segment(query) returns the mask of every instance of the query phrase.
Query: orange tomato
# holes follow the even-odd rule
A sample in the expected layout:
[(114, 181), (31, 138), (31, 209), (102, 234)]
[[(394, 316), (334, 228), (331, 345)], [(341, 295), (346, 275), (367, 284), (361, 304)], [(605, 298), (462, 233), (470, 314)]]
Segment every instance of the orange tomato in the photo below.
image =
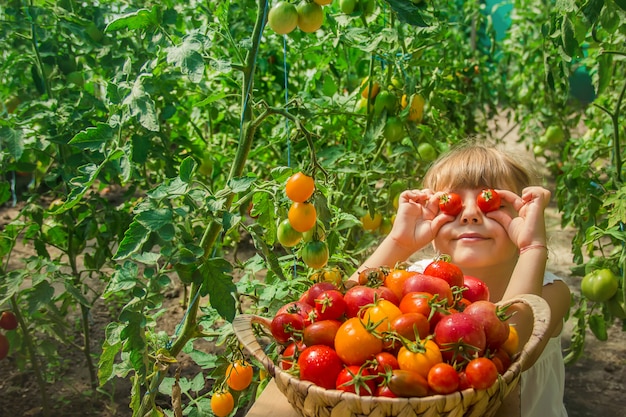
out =
[(288, 212), (288, 219), (293, 229), (299, 232), (303, 233), (311, 229), (315, 226), (317, 219), (316, 209), (312, 203), (293, 202)]
[(234, 408), (234, 399), (231, 393), (227, 391), (221, 391), (213, 394), (210, 401), (211, 408), (214, 414), (218, 417), (226, 417), (231, 413)]
[(252, 381), (253, 377), (253, 367), (248, 363), (239, 360), (233, 363), (229, 364), (226, 371), (226, 382), (229, 387), (234, 390), (239, 391), (245, 390), (249, 386)]
[(511, 356), (518, 352), (519, 348), (519, 336), (515, 326), (509, 325), (510, 329), (509, 336), (506, 341), (499, 347)]
[(383, 351), (383, 342), (381, 338), (374, 334), (365, 321), (357, 317), (353, 317), (342, 323), (335, 336), (335, 349), (338, 355), (346, 365), (361, 365), (372, 358), (377, 354)]
[(428, 378), (428, 373), (433, 366), (443, 361), (439, 346), (431, 339), (425, 341), (412, 343), (406, 346), (402, 346), (398, 352), (397, 358), (400, 369), (417, 372), (424, 378)]
[(403, 289), (405, 281), (414, 273), (403, 269), (393, 269), (385, 278), (384, 285), (390, 289), (397, 296), (400, 301), (403, 296)]
[(378, 299), (372, 306), (366, 309), (363, 317), (363, 321), (369, 324), (376, 325), (376, 331), (380, 333), (390, 331), (392, 331), (391, 321), (402, 314), (401, 310), (394, 304), (390, 301), (383, 299)]
[(299, 172), (292, 175), (286, 182), (285, 189), (286, 196), (292, 201), (302, 203), (308, 200), (313, 195), (315, 188), (314, 179), (311, 177), (301, 172)]

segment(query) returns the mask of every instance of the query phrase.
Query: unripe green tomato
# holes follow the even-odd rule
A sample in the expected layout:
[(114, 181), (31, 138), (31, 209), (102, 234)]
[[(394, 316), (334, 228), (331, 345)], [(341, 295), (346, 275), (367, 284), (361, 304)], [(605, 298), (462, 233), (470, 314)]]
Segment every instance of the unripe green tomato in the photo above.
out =
[(329, 258), (329, 251), (327, 243), (323, 241), (311, 241), (304, 244), (301, 252), (301, 256), (304, 263), (308, 266), (313, 269), (320, 269), (324, 267), (327, 263)]
[(592, 271), (584, 276), (581, 283), (581, 292), (584, 297), (591, 301), (602, 302), (609, 300), (616, 294), (618, 287), (618, 277), (610, 270), (605, 268)]
[(302, 233), (297, 231), (293, 229), (288, 219), (283, 219), (285, 220), (281, 221), (277, 229), (277, 239), (282, 246), (286, 248), (290, 248), (299, 244), (302, 239)]

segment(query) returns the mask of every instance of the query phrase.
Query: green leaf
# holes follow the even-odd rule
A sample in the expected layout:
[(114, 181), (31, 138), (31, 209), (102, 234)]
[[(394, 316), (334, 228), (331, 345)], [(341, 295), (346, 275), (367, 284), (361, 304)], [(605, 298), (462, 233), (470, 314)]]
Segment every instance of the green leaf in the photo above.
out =
[(415, 26), (421, 27), (425, 27), (430, 26), (425, 21), (421, 14), (421, 9), (411, 1), (401, 0), (384, 0), (390, 5), (392, 9), (396, 14), (399, 20), (405, 23)]
[(129, 107), (131, 115), (137, 117), (140, 124), (147, 129), (155, 132), (159, 131), (159, 127), (158, 118), (154, 101), (146, 91), (143, 84), (145, 79), (150, 76), (147, 74), (141, 74), (136, 80), (128, 96), (124, 99), (123, 104)]
[(90, 127), (80, 132), (69, 141), (69, 144), (73, 145), (81, 149), (85, 149), (93, 151), (98, 151), (103, 149), (107, 142), (113, 138), (113, 129), (107, 123), (99, 123), (94, 127)]
[(12, 129), (8, 127), (0, 127), (0, 149), (2, 152), (7, 151), (10, 156), (16, 161), (20, 159), (22, 155), (24, 150), (24, 146), (22, 138), (22, 131)]
[(102, 351), (100, 354), (98, 364), (98, 379), (101, 387), (114, 376), (113, 371), (116, 357), (119, 352), (121, 348), (121, 343), (114, 344), (110, 344), (106, 339), (102, 345)]
[(75, 186), (70, 192), (65, 203), (57, 208), (52, 214), (60, 214), (74, 207), (82, 198), (85, 193), (90, 189), (103, 166), (97, 166), (94, 164), (88, 164), (79, 168), (78, 170), (81, 174), (71, 179), (70, 183)]
[(175, 65), (180, 68), (183, 74), (187, 75), (192, 82), (199, 83), (202, 79), (205, 67), (203, 57), (198, 51), (202, 50), (203, 46), (201, 42), (194, 38), (188, 37), (181, 44), (167, 49), (167, 62)]
[(609, 195), (604, 198), (606, 198), (603, 206), (607, 208), (608, 215), (608, 219), (607, 230), (619, 224), (626, 224), (626, 186), (622, 186), (622, 188), (617, 192)]
[(172, 209), (163, 208), (161, 209), (156, 209), (144, 211), (137, 214), (134, 220), (139, 223), (143, 226), (149, 231), (157, 231), (163, 227), (171, 223), (173, 219)]
[(619, 6), (622, 10), (626, 11), (626, 0), (614, 0), (615, 4)]
[(64, 286), (67, 293), (68, 293), (77, 301), (82, 305), (87, 307), (91, 307), (91, 304), (79, 290), (75, 287), (68, 281), (66, 281)]
[(11, 297), (19, 292), (22, 284), (24, 281), (26, 274), (25, 269), (20, 271), (12, 271), (7, 274), (5, 274), (0, 282), (0, 286), (2, 297), (0, 300), (0, 305), (5, 305)]
[(231, 322), (234, 318), (236, 313), (236, 305), (233, 295), (236, 291), (236, 287), (232, 280), (231, 272), (232, 274), (232, 266), (224, 258), (213, 258), (206, 261), (201, 267), (201, 272), (204, 279), (204, 283), (201, 290), (201, 295), (209, 295), (209, 300), (211, 305), (222, 317)]
[(581, 8), (582, 11), (589, 23), (594, 24), (598, 18), (604, 5), (605, 1), (603, 0), (587, 0)]
[(105, 299), (118, 292), (128, 291), (134, 288), (138, 284), (142, 284), (138, 277), (139, 272), (137, 264), (126, 260), (123, 265), (113, 273), (109, 282), (102, 296)]
[(613, 71), (613, 60), (611, 54), (601, 54), (598, 58), (598, 79), (597, 96), (601, 95), (606, 88), (610, 83), (612, 79)]
[(603, 316), (598, 314), (590, 315), (588, 321), (589, 327), (597, 339), (601, 341), (607, 341), (608, 337), (606, 322)]
[(155, 5), (151, 10), (145, 9), (141, 9), (135, 12), (127, 14), (111, 21), (106, 27), (104, 32), (110, 32), (125, 29), (132, 30), (143, 29), (151, 27), (157, 27), (160, 22), (159, 10)]
[(129, 256), (140, 249), (143, 244), (147, 241), (150, 235), (147, 229), (137, 221), (133, 221), (127, 229), (114, 257), (117, 260), (125, 258)]
[(561, 32), (561, 38), (562, 42), (563, 50), (569, 57), (575, 57), (578, 46), (578, 43), (575, 37), (575, 29), (573, 24), (571, 20), (566, 16), (564, 16), (562, 21)]
[(181, 163), (179, 171), (179, 176), (181, 180), (186, 183), (190, 183), (192, 178), (192, 174), (197, 165), (196, 161), (190, 156), (184, 159)]
[(29, 306), (28, 310), (31, 315), (35, 314), (39, 309), (44, 309), (51, 303), (54, 296), (55, 289), (46, 281), (42, 281), (29, 292), (27, 297)]
[(228, 183), (228, 185), (231, 189), (233, 193), (247, 192), (250, 188), (256, 179), (253, 175), (248, 177), (242, 177), (231, 179)]

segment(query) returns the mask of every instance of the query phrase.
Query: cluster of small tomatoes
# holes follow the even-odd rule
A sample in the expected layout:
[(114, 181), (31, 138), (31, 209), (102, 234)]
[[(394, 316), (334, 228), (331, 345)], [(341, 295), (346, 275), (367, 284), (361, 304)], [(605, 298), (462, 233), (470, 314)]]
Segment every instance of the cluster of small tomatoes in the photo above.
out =
[(211, 397), (210, 404), (214, 415), (218, 417), (224, 417), (229, 415), (234, 408), (235, 402), (234, 397), (231, 391), (243, 391), (247, 389), (252, 382), (254, 374), (254, 369), (252, 364), (242, 359), (232, 361), (227, 367), (225, 373), (224, 384), (214, 391)]
[(303, 242), (300, 254), (304, 263), (312, 269), (321, 269), (327, 264), (329, 257), (329, 250), (325, 238), (325, 232), (317, 218), (317, 212), (314, 204), (311, 199), (315, 190), (314, 178), (302, 172), (296, 172), (285, 183), (285, 194), (291, 203), (287, 218), (280, 221), (277, 230), (277, 239), (281, 245), (287, 248), (292, 248)]
[(398, 266), (394, 268), (368, 268), (360, 271), (358, 283), (346, 290), (328, 282), (314, 283), (298, 300), (282, 306), (272, 319), (270, 330), (280, 347), (279, 366), (293, 375), (327, 389), (335, 389), (366, 396), (419, 397), (435, 394), (447, 394), (468, 388), (485, 389), (493, 385), (511, 364), (519, 344), (516, 330), (508, 321), (507, 307), (501, 307), (489, 301), (489, 290), (482, 280), (465, 275), (444, 256), (433, 260), (421, 274)]
[[(0, 328), (7, 331), (15, 330), (18, 326), (18, 322), (16, 317), (14, 313), (8, 310), (3, 312), (0, 316)], [(8, 354), (10, 347), (9, 341), (7, 337), (2, 333), (0, 333), (0, 360), (3, 360)]]

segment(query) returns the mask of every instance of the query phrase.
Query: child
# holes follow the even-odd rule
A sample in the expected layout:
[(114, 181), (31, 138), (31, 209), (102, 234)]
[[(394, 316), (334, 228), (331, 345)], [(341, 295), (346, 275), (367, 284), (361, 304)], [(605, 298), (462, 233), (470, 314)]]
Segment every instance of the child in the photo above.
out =
[[(460, 267), (465, 275), (471, 275), (482, 279), (490, 289), (491, 301), (507, 300), (522, 294), (534, 294), (544, 297), (551, 309), (551, 317), (547, 335), (539, 345), (535, 357), (531, 358), (521, 377), (521, 402), (522, 416), (560, 417), (568, 415), (563, 404), (564, 380), (564, 367), (559, 336), (570, 304), (569, 288), (561, 279), (545, 271), (547, 255), (544, 211), (550, 201), (550, 192), (539, 186), (531, 186), (532, 179), (526, 163), (517, 157), (491, 147), (475, 144), (466, 144), (453, 150), (435, 162), (423, 179), (423, 190), (406, 190), (400, 195), (397, 215), (391, 232), (365, 263), (363, 267), (393, 266), (398, 262), (403, 262), (430, 243), (436, 252), (449, 255), (453, 263)], [(521, 347), (528, 339), (532, 331), (533, 318), (529, 308), (518, 308), (512, 320), (519, 334)], [(502, 203), (500, 209), (484, 214), (478, 206), (475, 198), (485, 188), (495, 189), (501, 197)], [(461, 196), (463, 204), (461, 212), (454, 217), (439, 211), (439, 197), (445, 192), (454, 192)], [(415, 263), (417, 269), (424, 267), (431, 260)], [(356, 279), (356, 272), (350, 279)]]

